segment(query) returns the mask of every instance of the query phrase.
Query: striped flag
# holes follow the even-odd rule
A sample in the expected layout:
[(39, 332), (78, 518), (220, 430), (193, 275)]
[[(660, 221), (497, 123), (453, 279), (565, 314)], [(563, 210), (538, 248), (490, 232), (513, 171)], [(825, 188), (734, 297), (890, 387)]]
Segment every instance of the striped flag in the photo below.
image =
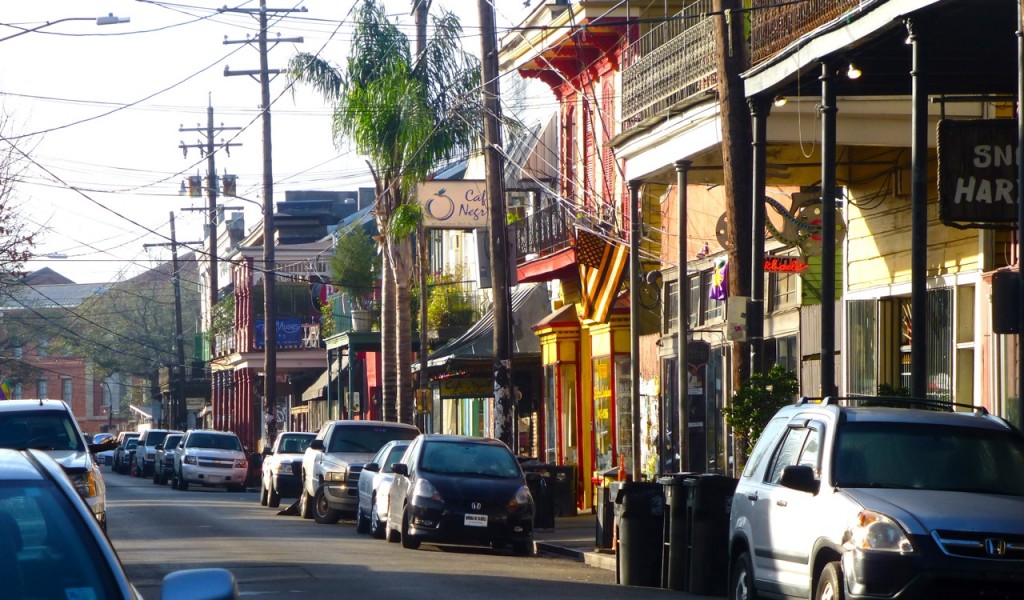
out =
[(0, 400), (6, 400), (11, 399), (12, 390), (13, 386), (11, 380), (7, 377), (3, 377), (0, 381)]
[(582, 309), (580, 317), (598, 322), (606, 322), (624, 277), (628, 261), (629, 247), (623, 244), (610, 242), (591, 232), (579, 229), (576, 236), (576, 253), (581, 282)]

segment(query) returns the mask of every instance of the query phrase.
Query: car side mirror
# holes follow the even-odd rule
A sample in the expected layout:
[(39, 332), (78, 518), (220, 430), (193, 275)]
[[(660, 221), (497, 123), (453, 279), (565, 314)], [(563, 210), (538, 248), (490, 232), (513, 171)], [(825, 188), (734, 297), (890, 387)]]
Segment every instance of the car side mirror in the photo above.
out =
[(261, 454), (264, 456), (269, 456), (273, 454), (273, 447), (269, 446), (265, 447), (264, 447)]
[(161, 444), (158, 444), (153, 448), (157, 451), (161, 450), (165, 447), (164, 446), (161, 442)]
[(363, 470), (367, 471), (376, 472), (380, 472), (380, 465), (377, 463), (371, 462), (367, 463), (363, 466)]
[(164, 600), (183, 600), (200, 597), (215, 600), (234, 600), (240, 598), (238, 587), (235, 578), (231, 572), (226, 569), (218, 568), (200, 568), (173, 572), (165, 576), (162, 583), (161, 596)]
[(405, 476), (409, 475), (408, 466), (404, 463), (392, 463), (392, 469), (393, 473), (398, 474)]
[(320, 451), (325, 450), (325, 446), (322, 439), (314, 439), (310, 444), (308, 448), (314, 450)]
[(820, 481), (815, 478), (814, 470), (812, 467), (804, 465), (793, 465), (784, 467), (780, 483), (784, 487), (813, 494), (817, 494), (820, 487)]

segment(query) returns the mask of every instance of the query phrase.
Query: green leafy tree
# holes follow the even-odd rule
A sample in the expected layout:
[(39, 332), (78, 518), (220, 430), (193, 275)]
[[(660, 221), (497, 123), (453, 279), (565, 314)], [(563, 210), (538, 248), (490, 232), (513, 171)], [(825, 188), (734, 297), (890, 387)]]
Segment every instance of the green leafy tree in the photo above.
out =
[(775, 365), (766, 373), (753, 373), (733, 395), (729, 406), (723, 407), (722, 412), (727, 424), (732, 427), (745, 460), (767, 424), (780, 408), (793, 402), (799, 390), (799, 383), (795, 375), (780, 365)]
[(409, 227), (393, 225), (392, 220), (405, 221), (401, 213), (409, 211), (416, 183), (426, 178), (434, 166), (474, 147), (482, 121), (479, 60), (462, 50), (460, 21), (448, 11), (435, 18), (421, 55), (414, 59), (408, 38), (392, 21), (379, 0), (361, 0), (355, 10), (351, 49), (343, 70), (315, 54), (301, 53), (290, 59), (289, 74), (294, 81), (308, 83), (333, 105), (333, 137), (340, 148), (350, 141), (366, 159), (375, 184), (375, 216), (381, 234), (377, 241), (383, 249), (381, 334), (382, 342), (382, 397), (386, 418), (411, 423), (414, 417), (412, 396), (410, 282), (415, 259)]
[(8, 287), (17, 284), (19, 279), (25, 275), (24, 269), (25, 263), (32, 255), (38, 232), (29, 227), (28, 222), (22, 218), (20, 206), (16, 194), (16, 190), (27, 162), (27, 156), (18, 142), (7, 139), (10, 127), (10, 120), (0, 112), (0, 134), (6, 140), (0, 152), (0, 293), (6, 292)]
[(332, 281), (347, 293), (355, 306), (362, 309), (369, 309), (372, 302), (374, 287), (377, 283), (380, 263), (376, 250), (376, 244), (361, 226), (354, 226), (339, 236), (331, 261)]

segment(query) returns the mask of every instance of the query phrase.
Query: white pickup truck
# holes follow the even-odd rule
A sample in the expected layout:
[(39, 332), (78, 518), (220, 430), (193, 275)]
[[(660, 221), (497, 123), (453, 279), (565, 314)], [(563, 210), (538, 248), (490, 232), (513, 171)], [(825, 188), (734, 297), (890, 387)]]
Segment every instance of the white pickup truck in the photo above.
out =
[(346, 420), (337, 420), (325, 422), (304, 453), (302, 464), (302, 486), (299, 503), (300, 515), (304, 518), (314, 518), (320, 524), (336, 524), (344, 513), (355, 513), (358, 505), (358, 479), (362, 468), (384, 444), (392, 440), (413, 440), (420, 432), (414, 425), (380, 421)]

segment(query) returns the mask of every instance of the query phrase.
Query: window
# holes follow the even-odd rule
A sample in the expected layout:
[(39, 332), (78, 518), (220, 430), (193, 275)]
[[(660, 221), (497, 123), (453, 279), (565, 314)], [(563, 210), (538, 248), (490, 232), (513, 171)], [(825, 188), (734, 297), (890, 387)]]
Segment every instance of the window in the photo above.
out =
[(700, 317), (702, 304), (700, 291), (701, 289), (701, 277), (698, 275), (689, 278), (689, 300), (688, 311), (689, 315), (688, 324), (689, 327), (695, 327), (700, 324)]
[(779, 365), (783, 367), (788, 371), (796, 373), (798, 369), (797, 340), (797, 336), (793, 335), (776, 338), (772, 338), (765, 341), (764, 348), (766, 363), (769, 365)]
[(47, 348), (48, 348), (48, 339), (40, 339), (37, 346), (37, 355), (40, 357), (44, 357), (48, 356)]
[(664, 324), (663, 333), (670, 333), (677, 330), (679, 326), (679, 282), (678, 281), (667, 281), (665, 284), (665, 300), (664, 305), (665, 313), (663, 322)]
[(769, 312), (773, 312), (790, 308), (796, 305), (798, 276), (796, 273), (788, 272), (768, 272), (768, 308)]
[(724, 316), (724, 301), (711, 298), (710, 293), (713, 286), (714, 270), (712, 269), (701, 273), (700, 278), (701, 283), (700, 288), (700, 297), (703, 302), (702, 320), (701, 324), (721, 320)]
[(609, 357), (593, 359), (594, 437), (595, 466), (600, 472), (614, 466), (612, 430), (613, 426), (612, 401), (612, 384), (611, 361)]
[(43, 399), (48, 398), (47, 381), (46, 379), (38, 379), (37, 382), (37, 392), (38, 398)]
[(799, 465), (812, 467), (817, 477), (819, 471), (820, 431), (813, 428), (802, 427), (790, 429), (786, 432), (774, 464), (771, 467), (768, 482), (777, 485), (781, 480), (783, 469), (788, 466)]
[(67, 377), (61, 378), (62, 392), (62, 399), (66, 402), (70, 404), (72, 401), (72, 379)]

